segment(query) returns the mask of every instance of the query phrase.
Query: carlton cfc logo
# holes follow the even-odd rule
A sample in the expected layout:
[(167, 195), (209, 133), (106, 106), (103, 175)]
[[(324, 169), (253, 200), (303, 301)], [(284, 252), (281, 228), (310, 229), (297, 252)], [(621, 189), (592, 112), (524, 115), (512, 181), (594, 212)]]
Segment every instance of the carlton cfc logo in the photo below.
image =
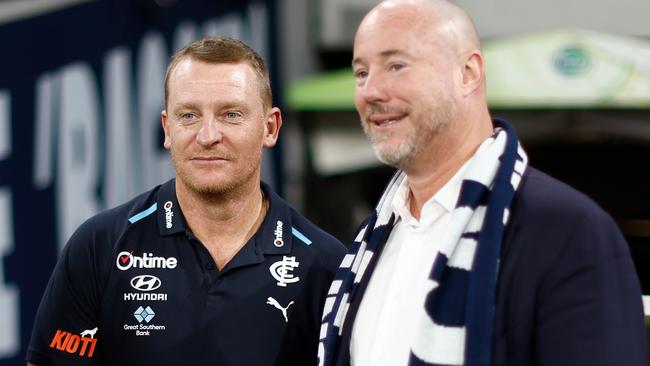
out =
[(293, 273), (294, 268), (298, 267), (300, 263), (295, 260), (295, 256), (283, 256), (282, 260), (276, 262), (269, 267), (269, 270), (272, 276), (278, 281), (277, 285), (281, 287), (286, 287), (288, 283), (294, 283), (299, 281), (299, 277), (296, 277)]
[(125, 271), (131, 268), (153, 268), (172, 269), (177, 267), (177, 259), (174, 257), (164, 258), (166, 257), (154, 257), (152, 253), (144, 253), (142, 257), (136, 256), (131, 252), (122, 251), (117, 256), (116, 261), (116, 265), (119, 270)]

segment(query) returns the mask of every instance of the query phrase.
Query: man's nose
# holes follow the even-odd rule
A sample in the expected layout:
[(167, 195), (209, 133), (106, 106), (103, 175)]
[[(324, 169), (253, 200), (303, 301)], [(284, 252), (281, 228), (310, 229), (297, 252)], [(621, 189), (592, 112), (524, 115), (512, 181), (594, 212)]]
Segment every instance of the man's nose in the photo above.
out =
[(356, 89), (357, 97), (363, 99), (366, 103), (385, 102), (389, 99), (388, 90), (389, 86), (385, 77), (380, 73), (369, 73), (363, 83), (359, 84)]
[(201, 123), (199, 131), (197, 132), (196, 139), (197, 143), (202, 146), (207, 147), (217, 143), (221, 142), (223, 138), (223, 132), (220, 127), (219, 122), (214, 118), (205, 118)]

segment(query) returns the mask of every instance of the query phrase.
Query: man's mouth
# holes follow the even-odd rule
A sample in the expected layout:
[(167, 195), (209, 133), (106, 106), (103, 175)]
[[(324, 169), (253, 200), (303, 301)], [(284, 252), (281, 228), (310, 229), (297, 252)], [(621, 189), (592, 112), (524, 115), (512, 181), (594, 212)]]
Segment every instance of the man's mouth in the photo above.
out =
[(195, 157), (192, 159), (197, 160), (208, 160), (206, 161), (213, 160), (226, 160), (224, 159), (219, 157), (203, 156), (198, 156), (200, 157)]
[(217, 156), (196, 156), (191, 159), (191, 160), (199, 162), (210, 162), (223, 161), (230, 160), (225, 157)]
[(394, 124), (401, 121), (407, 114), (391, 115), (382, 115), (376, 114), (378, 115), (371, 115), (367, 120), (369, 124), (373, 124), (379, 127), (386, 127)]

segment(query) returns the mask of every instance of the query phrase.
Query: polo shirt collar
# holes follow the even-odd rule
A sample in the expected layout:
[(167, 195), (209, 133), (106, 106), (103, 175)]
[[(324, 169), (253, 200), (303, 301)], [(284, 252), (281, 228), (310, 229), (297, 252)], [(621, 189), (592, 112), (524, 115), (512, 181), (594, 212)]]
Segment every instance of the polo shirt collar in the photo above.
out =
[(269, 201), (269, 206), (264, 220), (260, 228), (255, 235), (256, 246), (265, 254), (288, 254), (291, 252), (293, 236), (291, 231), (293, 230), (290, 209), (286, 202), (271, 189), (268, 184), (261, 182), (261, 187), (265, 195)]
[(258, 264), (264, 262), (266, 255), (281, 255), (291, 253), (292, 241), (291, 226), (292, 228), (291, 218), (289, 208), (285, 201), (272, 191), (268, 185), (262, 182), (261, 187), (265, 195), (269, 201), (269, 206), (264, 219), (260, 227), (250, 240), (246, 243), (224, 268), (222, 271), (224, 273), (230, 270), (244, 266)]
[[(261, 182), (261, 188), (269, 202), (269, 207), (265, 217), (260, 227), (253, 237), (255, 245), (260, 252), (264, 254), (287, 254), (291, 253), (293, 235), (292, 234), (292, 223), (290, 209), (286, 202), (273, 191), (268, 184)], [(175, 187), (175, 178), (160, 186), (157, 201), (157, 218), (159, 230), (161, 236), (168, 236), (188, 231), (183, 214), (178, 203)]]
[(408, 177), (402, 181), (391, 203), (393, 211), (401, 220), (416, 226), (425, 225), (429, 225), (442, 215), (446, 213), (452, 212), (455, 208), (461, 188), (463, 176), (470, 162), (473, 158), (469, 158), (457, 171), (422, 207), (420, 220), (416, 220), (412, 215), (409, 207), (410, 193), (410, 189), (408, 185)]
[(175, 179), (172, 179), (161, 185), (157, 197), (157, 218), (160, 236), (167, 236), (179, 233), (186, 233), (186, 224), (176, 196), (175, 183)]

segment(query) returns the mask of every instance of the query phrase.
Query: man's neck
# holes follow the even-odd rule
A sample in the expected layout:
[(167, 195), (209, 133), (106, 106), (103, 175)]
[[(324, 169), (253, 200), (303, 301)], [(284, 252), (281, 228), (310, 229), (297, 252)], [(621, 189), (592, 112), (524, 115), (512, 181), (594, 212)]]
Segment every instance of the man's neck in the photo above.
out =
[(425, 151), (420, 151), (418, 155), (404, 170), (408, 177), (410, 211), (414, 218), (419, 219), (423, 205), (437, 193), (473, 155), (483, 141), (491, 135), (492, 131), (491, 119), (489, 125), (485, 123), (479, 123), (452, 128), (432, 142)]
[(219, 269), (223, 268), (259, 228), (266, 213), (266, 207), (259, 181), (240, 186), (237, 190), (231, 191), (221, 194), (201, 194), (189, 189), (177, 179), (176, 188), (178, 200), (187, 224), (196, 238), (200, 240), (210, 253), (215, 261)]

